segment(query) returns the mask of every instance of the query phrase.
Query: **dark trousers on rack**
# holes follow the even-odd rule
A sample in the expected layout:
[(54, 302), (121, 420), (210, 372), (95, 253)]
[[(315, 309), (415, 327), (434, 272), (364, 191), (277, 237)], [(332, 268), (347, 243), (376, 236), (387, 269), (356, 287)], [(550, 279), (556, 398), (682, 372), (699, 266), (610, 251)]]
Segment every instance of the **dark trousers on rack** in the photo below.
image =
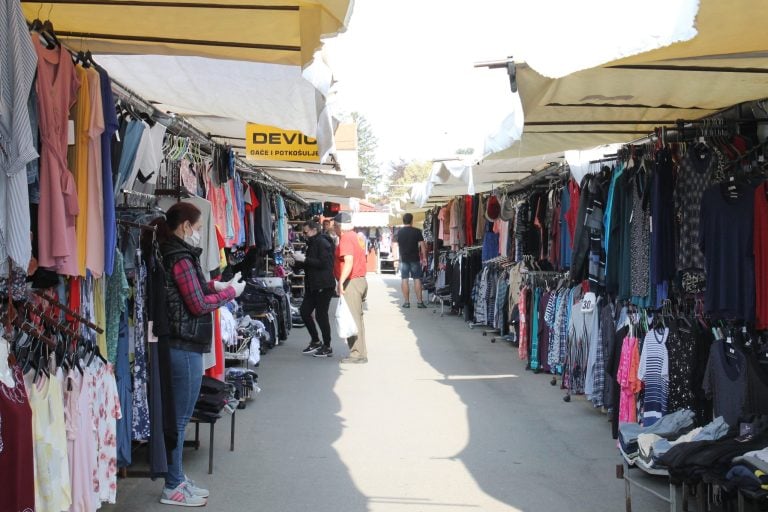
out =
[(311, 343), (319, 343), (320, 340), (315, 322), (319, 325), (322, 335), (323, 343), (326, 347), (330, 347), (331, 343), (331, 329), (329, 315), (330, 302), (334, 295), (334, 290), (331, 288), (316, 290), (311, 290), (306, 293), (300, 309), (300, 315), (311, 337)]

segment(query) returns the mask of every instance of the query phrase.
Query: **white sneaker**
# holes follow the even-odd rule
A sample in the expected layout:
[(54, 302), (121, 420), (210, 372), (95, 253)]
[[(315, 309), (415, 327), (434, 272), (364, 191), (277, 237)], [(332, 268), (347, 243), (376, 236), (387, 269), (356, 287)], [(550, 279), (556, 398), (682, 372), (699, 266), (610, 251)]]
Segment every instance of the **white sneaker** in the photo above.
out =
[(174, 489), (170, 489), (164, 488), (162, 494), (160, 501), (161, 504), (189, 507), (201, 507), (207, 505), (207, 499), (202, 497), (196, 496), (190, 490), (186, 482), (183, 482)]
[(199, 487), (194, 481), (185, 476), (185, 481), (190, 492), (195, 496), (203, 498), (208, 498), (210, 494), (209, 490)]

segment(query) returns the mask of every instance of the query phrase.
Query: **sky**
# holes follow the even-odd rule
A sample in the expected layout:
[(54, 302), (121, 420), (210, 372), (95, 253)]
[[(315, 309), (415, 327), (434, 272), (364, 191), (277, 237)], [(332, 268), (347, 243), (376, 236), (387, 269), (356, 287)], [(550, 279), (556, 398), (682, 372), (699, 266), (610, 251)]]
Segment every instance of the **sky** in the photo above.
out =
[[(369, 120), (379, 140), (379, 159), (384, 162), (400, 158), (428, 160), (453, 156), (458, 148), (474, 147), (481, 151), (483, 139), (504, 117), (504, 107), (512, 98), (506, 71), (502, 69), (473, 68), (474, 62), (505, 59), (505, 32), (501, 20), (482, 20), (475, 2), (420, 0), (356, 0), (348, 31), (326, 42), (326, 56), (338, 82), (336, 111), (358, 111)], [(513, 2), (487, 1), (502, 11), (502, 6)]]
[(452, 157), (458, 148), (475, 147), (475, 156), (481, 156), (485, 137), (497, 129), (503, 119), (513, 111), (514, 103), (506, 69), (473, 68), (476, 62), (503, 60), (510, 55), (517, 62), (525, 61), (544, 75), (555, 77), (694, 36), (693, 22), (699, 0), (647, 0), (642, 9), (627, 0), (475, 0), (355, 0), (347, 32), (325, 42), (325, 54), (338, 82), (334, 108), (336, 112), (359, 112), (369, 120), (379, 140), (378, 160), (383, 163), (401, 158), (427, 160)]

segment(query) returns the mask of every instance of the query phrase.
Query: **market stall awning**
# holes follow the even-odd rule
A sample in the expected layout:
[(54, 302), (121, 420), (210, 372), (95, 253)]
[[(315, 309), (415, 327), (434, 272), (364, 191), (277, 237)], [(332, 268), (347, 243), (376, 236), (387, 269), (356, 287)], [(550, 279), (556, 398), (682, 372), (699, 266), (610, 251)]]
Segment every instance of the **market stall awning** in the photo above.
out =
[(525, 115), (523, 137), (504, 151), (494, 154), (493, 158), (519, 157), (572, 149), (582, 149), (605, 143), (631, 141), (649, 133), (656, 126), (674, 126), (677, 120), (697, 120), (739, 103), (765, 98), (768, 94), (768, 38), (761, 36), (768, 21), (768, 10), (755, 7), (749, 0), (736, 0), (729, 2), (702, 0), (696, 23), (698, 35), (690, 40), (556, 79), (546, 78), (525, 64), (516, 65), (516, 77)]
[(273, 178), (282, 183), (309, 200), (332, 201), (334, 200), (324, 198), (331, 196), (335, 198), (364, 198), (363, 178), (350, 178), (338, 173), (326, 173), (318, 171), (308, 171), (289, 169), (265, 169), (264, 172)]
[(182, 55), (304, 66), (310, 62), (323, 37), (329, 37), (345, 30), (351, 11), (352, 0), (261, 0), (257, 2), (238, 0), (56, 0), (44, 2), (22, 0), (24, 14), (29, 21), (38, 18), (51, 20), (58, 36), (66, 45), (77, 50), (82, 47), (101, 54)]
[(477, 163), (443, 162), (435, 162), (430, 181), (414, 185), (411, 190), (408, 204), (405, 209), (410, 211), (432, 204), (441, 204), (456, 196), (477, 193), (484, 193), (501, 186), (516, 182), (549, 167), (562, 164), (564, 160), (563, 152), (522, 158), (488, 159)]
[(352, 223), (354, 227), (387, 227), (390, 223), (390, 217), (388, 212), (354, 212), (352, 215)]
[(331, 72), (319, 56), (308, 68), (303, 69), (297, 66), (221, 60), (196, 57), (182, 57), (157, 55), (135, 56), (102, 55), (96, 57), (97, 62), (109, 72), (110, 76), (143, 98), (153, 103), (158, 110), (173, 113), (183, 117), (204, 133), (210, 134), (216, 142), (231, 145), (242, 156), (245, 152), (246, 123), (252, 122), (300, 132), (318, 139), (321, 154), (327, 153), (333, 146), (332, 116), (325, 107), (325, 96), (330, 86)]

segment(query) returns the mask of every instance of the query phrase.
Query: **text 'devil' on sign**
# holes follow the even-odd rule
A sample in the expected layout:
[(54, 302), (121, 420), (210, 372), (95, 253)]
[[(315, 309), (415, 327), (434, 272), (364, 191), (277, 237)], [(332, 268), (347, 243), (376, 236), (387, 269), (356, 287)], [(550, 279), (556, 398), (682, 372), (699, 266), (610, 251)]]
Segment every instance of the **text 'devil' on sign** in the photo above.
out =
[(316, 139), (307, 136), (298, 131), (284, 130), (274, 127), (252, 123), (248, 123), (246, 129), (246, 151), (248, 160), (265, 160), (288, 161), (319, 162), (320, 158), (318, 143)]

